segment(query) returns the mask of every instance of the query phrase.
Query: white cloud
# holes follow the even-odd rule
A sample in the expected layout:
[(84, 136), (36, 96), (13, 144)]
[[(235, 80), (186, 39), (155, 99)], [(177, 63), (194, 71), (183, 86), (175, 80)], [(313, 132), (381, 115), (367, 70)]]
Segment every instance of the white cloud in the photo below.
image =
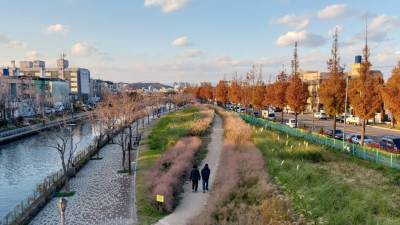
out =
[(369, 26), (369, 28), (376, 28), (382, 25), (386, 25), (385, 26), (383, 30), (387, 32), (388, 31), (394, 30), (400, 27), (400, 18), (396, 16), (391, 17), (384, 14), (383, 14), (374, 18)]
[(302, 31), (298, 32), (294, 31), (290, 31), (285, 35), (279, 37), (275, 43), (277, 45), (281, 47), (292, 46), (294, 46), (294, 44), (297, 40), (299, 46), (306, 47), (316, 47), (322, 45), (326, 42), (326, 39), (319, 35), (313, 34), (306, 31)]
[(4, 46), (18, 49), (26, 49), (28, 45), (27, 44), (27, 43), (20, 41), (10, 41)]
[(108, 56), (106, 55), (108, 54), (100, 54), (102, 55), (98, 55), (96, 58), (96, 60), (103, 61), (111, 61), (114, 59)]
[(37, 57), (37, 52), (36, 51), (32, 51), (30, 52), (26, 52), (26, 54), (25, 54), (27, 58), (32, 59), (33, 59)]
[(336, 27), (339, 34), (341, 32), (344, 31), (344, 27), (340, 25), (335, 26), (332, 30), (330, 30), (328, 31), (328, 35), (333, 35), (335, 32)]
[(148, 65), (147, 63), (138, 63), (136, 67), (139, 69), (144, 70), (142, 69), (147, 69)]
[(345, 4), (333, 4), (335, 5), (330, 5), (325, 7), (323, 10), (319, 11), (318, 12), (318, 17), (321, 19), (334, 19), (339, 17), (340, 16), (344, 17), (347, 16), (354, 14), (354, 11), (347, 8)]
[(182, 37), (178, 38), (172, 42), (172, 45), (175, 46), (185, 46), (192, 45), (188, 40), (188, 38), (186, 37)]
[(272, 20), (271, 23), (272, 24), (285, 24), (289, 26), (290, 27), (297, 29), (302, 29), (306, 27), (309, 24), (310, 20), (305, 16), (298, 16), (294, 14), (289, 14), (291, 15), (286, 15), (276, 21)]
[(56, 24), (55, 25), (51, 25), (46, 29), (46, 33), (49, 33), (60, 32), (64, 34), (68, 33), (69, 29), (69, 26), (68, 25)]
[(177, 56), (184, 58), (189, 57), (205, 57), (206, 54), (201, 51), (197, 50), (196, 50), (192, 49), (194, 50), (189, 50), (182, 53)]
[(0, 35), (0, 41), (1, 43), (5, 43), (9, 42), (9, 41), (8, 37), (4, 36), (5, 35)]
[(82, 42), (84, 43), (79, 43), (75, 44), (72, 48), (72, 53), (76, 55), (89, 55), (93, 52), (97, 51), (97, 49), (93, 47), (89, 46), (90, 45), (86, 42)]
[(164, 13), (167, 13), (174, 10), (178, 10), (185, 6), (186, 5), (193, 0), (145, 0), (144, 5), (145, 6), (152, 6), (156, 5), (157, 6), (161, 6)]
[[(371, 30), (372, 31), (368, 31), (368, 41), (371, 42), (380, 42), (385, 41), (385, 39), (387, 35), (387, 33)], [(366, 34), (363, 32), (361, 32), (356, 34), (351, 37), (347, 38), (344, 43), (347, 44), (353, 44), (361, 42), (365, 42)]]

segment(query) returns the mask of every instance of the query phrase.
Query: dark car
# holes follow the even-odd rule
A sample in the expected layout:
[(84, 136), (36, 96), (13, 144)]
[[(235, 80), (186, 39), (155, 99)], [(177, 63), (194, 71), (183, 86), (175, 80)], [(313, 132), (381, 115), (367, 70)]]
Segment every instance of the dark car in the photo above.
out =
[(380, 142), (380, 147), (385, 148), (394, 149), (399, 151), (400, 149), (400, 137), (398, 136), (382, 136)]
[[(343, 132), (341, 130), (337, 129), (335, 131), (335, 137), (333, 138), (338, 139), (342, 140), (343, 138)], [(333, 134), (333, 130), (331, 129), (327, 129), (325, 133), (329, 135), (331, 138)]]
[(258, 118), (259, 117), (259, 113), (257, 112), (252, 113), (254, 114), (254, 117)]

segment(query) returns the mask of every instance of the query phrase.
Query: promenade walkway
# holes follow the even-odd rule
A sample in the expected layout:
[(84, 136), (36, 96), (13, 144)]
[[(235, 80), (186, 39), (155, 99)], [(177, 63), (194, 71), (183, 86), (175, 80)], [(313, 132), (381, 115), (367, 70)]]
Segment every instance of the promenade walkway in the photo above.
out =
[[(76, 175), (76, 177), (70, 180), (70, 191), (77, 191), (73, 197), (64, 198), (68, 201), (65, 213), (65, 224), (86, 225), (119, 224), (117, 225), (135, 224), (133, 195), (134, 191), (133, 172), (131, 176), (127, 174), (118, 174), (117, 171), (121, 169), (122, 154), (120, 145), (115, 144), (109, 144), (101, 149), (99, 156), (104, 158), (101, 160), (90, 160)], [(60, 214), (57, 202), (60, 198), (53, 198), (30, 223), (30, 225), (56, 225), (60, 224)], [(131, 155), (131, 161), (135, 162), (136, 152), (132, 150)], [(150, 116), (150, 123), (145, 124), (146, 127), (158, 118)], [(66, 191), (63, 188), (62, 192)]]
[[(156, 225), (181, 225), (186, 224), (187, 220), (201, 212), (204, 208), (208, 197), (210, 192), (202, 193), (202, 181), (199, 181), (199, 186), (198, 193), (193, 193), (191, 190), (191, 182), (186, 182), (184, 186), (184, 192), (182, 197), (181, 204), (177, 207), (173, 213), (164, 218), (159, 221)], [(223, 140), (223, 130), (222, 121), (221, 117), (216, 113), (212, 125), (213, 132), (211, 135), (212, 140), (208, 146), (208, 153), (205, 159), (204, 159), (201, 167), (199, 167), (200, 171), (204, 166), (204, 164), (208, 163), (211, 170), (210, 178), (209, 183), (209, 189), (212, 189), (212, 187), (218, 166)]]

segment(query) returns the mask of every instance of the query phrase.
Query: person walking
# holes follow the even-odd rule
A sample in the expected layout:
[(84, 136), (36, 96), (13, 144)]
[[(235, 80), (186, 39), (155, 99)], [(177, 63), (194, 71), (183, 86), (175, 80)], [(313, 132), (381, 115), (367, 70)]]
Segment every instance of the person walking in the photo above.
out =
[(197, 192), (198, 186), (198, 182), (201, 178), (200, 173), (197, 169), (197, 165), (194, 165), (190, 175), (190, 179), (192, 182), (192, 192), (198, 193)]
[(202, 184), (203, 188), (203, 192), (204, 194), (207, 189), (208, 191), (208, 187), (210, 172), (210, 168), (209, 170), (208, 164), (205, 164), (204, 168), (201, 171), (201, 176), (203, 180)]

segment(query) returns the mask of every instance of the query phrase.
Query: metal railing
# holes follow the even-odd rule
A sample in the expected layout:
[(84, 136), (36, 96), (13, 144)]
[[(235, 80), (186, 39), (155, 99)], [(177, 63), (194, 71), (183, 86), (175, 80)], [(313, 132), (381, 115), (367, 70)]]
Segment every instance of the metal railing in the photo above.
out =
[(304, 130), (297, 128), (292, 128), (286, 125), (258, 118), (244, 114), (237, 113), (243, 119), (255, 123), (260, 124), (269, 128), (283, 132), (293, 136), (302, 137), (309, 141), (322, 145), (329, 146), (341, 151), (347, 152), (353, 155), (361, 157), (365, 160), (373, 161), (373, 162), (391, 167), (392, 168), (400, 169), (400, 154), (395, 154), (366, 146), (360, 146), (355, 144), (340, 140), (331, 138), (311, 131)]

